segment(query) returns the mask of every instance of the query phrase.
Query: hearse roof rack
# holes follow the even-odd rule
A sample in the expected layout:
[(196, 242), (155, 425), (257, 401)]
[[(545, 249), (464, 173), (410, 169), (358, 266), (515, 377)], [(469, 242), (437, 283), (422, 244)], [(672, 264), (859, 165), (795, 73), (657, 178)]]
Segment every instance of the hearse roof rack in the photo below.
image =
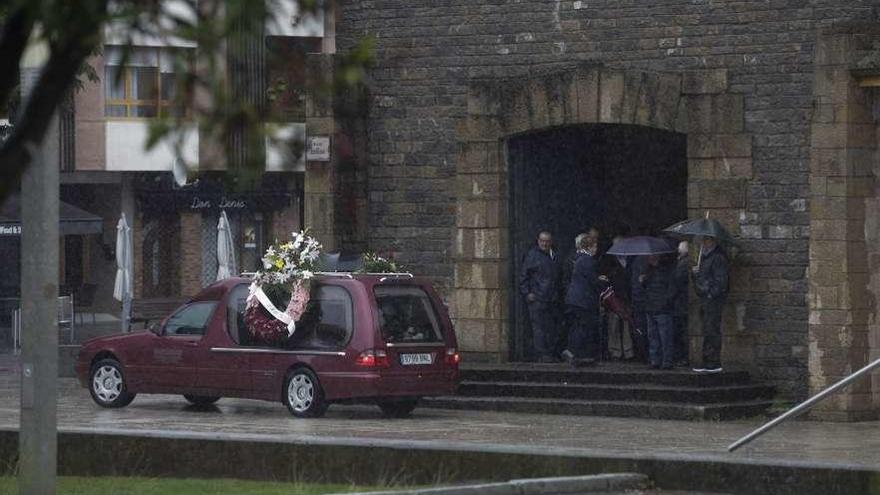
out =
[[(318, 275), (332, 277), (353, 278), (353, 275), (378, 276), (381, 276), (380, 283), (390, 278), (414, 278), (414, 274), (407, 272), (381, 273), (376, 273), (370, 272), (366, 273), (358, 272), (332, 272), (320, 271), (313, 274)], [(252, 278), (257, 274), (254, 272), (242, 272), (240, 277)]]
[(389, 278), (414, 278), (414, 274), (407, 272), (395, 272), (391, 273), (385, 272), (315, 272), (316, 275), (329, 276), (344, 277), (351, 278), (355, 275), (374, 276), (381, 276), (383, 280)]

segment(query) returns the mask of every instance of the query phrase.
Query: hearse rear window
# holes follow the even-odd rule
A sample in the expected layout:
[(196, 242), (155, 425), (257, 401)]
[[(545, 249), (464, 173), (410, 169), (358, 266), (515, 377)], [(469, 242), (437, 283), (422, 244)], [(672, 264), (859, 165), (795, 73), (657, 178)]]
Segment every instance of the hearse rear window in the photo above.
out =
[(376, 286), (374, 292), (379, 312), (379, 323), (383, 338), (389, 343), (427, 343), (442, 342), (443, 338), (437, 315), (429, 297), (423, 290), (417, 287), (397, 286)]
[[(306, 312), (298, 322), (294, 335), (282, 346), (286, 348), (335, 348), (344, 346), (351, 337), (353, 329), (353, 307), (350, 295), (345, 289), (337, 286), (318, 286), (312, 290)], [(248, 346), (262, 346), (263, 344), (253, 341), (244, 321), (244, 314), (248, 292), (248, 286), (244, 284), (236, 287), (229, 296), (227, 310), (227, 329), (232, 340), (239, 345)]]

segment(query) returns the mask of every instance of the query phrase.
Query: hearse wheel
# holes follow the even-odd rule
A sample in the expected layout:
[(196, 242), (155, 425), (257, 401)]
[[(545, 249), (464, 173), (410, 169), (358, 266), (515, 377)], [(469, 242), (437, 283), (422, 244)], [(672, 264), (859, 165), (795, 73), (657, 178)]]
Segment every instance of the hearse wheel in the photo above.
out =
[(213, 404), (217, 402), (221, 397), (217, 396), (208, 396), (196, 395), (184, 394), (183, 396), (187, 401), (196, 406), (205, 406)]
[(91, 367), (89, 391), (94, 401), (100, 406), (107, 408), (118, 408), (125, 407), (133, 401), (136, 394), (128, 392), (121, 364), (115, 359), (109, 358), (101, 360)]
[(283, 401), (293, 416), (308, 418), (322, 417), (329, 406), (324, 399), (323, 392), (317, 377), (312, 371), (306, 368), (300, 368), (290, 371), (286, 376), (283, 394)]
[(382, 412), (385, 417), (394, 418), (404, 418), (409, 417), (418, 404), (418, 399), (409, 399), (405, 400), (381, 401), (377, 402), (377, 403)]

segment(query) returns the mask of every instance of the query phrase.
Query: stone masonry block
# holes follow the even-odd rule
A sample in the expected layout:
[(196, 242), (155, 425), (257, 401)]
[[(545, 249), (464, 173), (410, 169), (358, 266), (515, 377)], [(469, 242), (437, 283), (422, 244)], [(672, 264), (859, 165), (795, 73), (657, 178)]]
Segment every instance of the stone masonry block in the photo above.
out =
[(704, 181), (699, 185), (701, 190), (700, 195), (701, 201), (700, 206), (703, 208), (743, 208), (745, 205), (745, 196), (747, 181), (739, 179), (718, 180)]
[(843, 240), (815, 240), (815, 239), (810, 242), (810, 260), (833, 260), (838, 259), (846, 252), (847, 242)]
[(500, 198), (506, 196), (506, 177), (501, 174), (493, 174), (458, 174), (456, 178), (456, 186), (458, 199), (488, 199)]
[(659, 96), (660, 78), (659, 74), (653, 73), (643, 73), (641, 80), (641, 87), (639, 88), (638, 99), (634, 122), (639, 125), (655, 127), (655, 119), (659, 102)]
[(717, 156), (717, 147), (716, 136), (711, 134), (692, 134), (688, 136), (687, 143), (687, 155), (689, 159), (696, 158), (713, 158)]
[(727, 73), (727, 69), (716, 69), (714, 70), (690, 71), (684, 73), (682, 79), (682, 93), (687, 94), (716, 94), (724, 92), (728, 88)]
[(474, 289), (456, 288), (454, 294), (454, 304), (457, 321), (461, 321), (461, 319), (502, 319), (504, 314), (504, 306), (503, 301), (508, 291), (497, 289)]
[(825, 196), (823, 197), (814, 197), (810, 202), (811, 220), (856, 220), (865, 218), (865, 208), (864, 199), (860, 198), (838, 197)]
[(470, 86), (468, 91), (467, 110), (468, 115), (473, 116), (498, 116), (501, 106), (500, 96), (498, 91), (496, 85), (489, 83), (483, 83), (481, 84), (474, 84)]
[(659, 128), (672, 131), (676, 130), (675, 122), (678, 114), (679, 104), (682, 99), (681, 95), (682, 77), (676, 74), (660, 74), (657, 89), (654, 100), (654, 111), (653, 124)]
[(522, 86), (518, 86), (505, 92), (503, 99), (505, 104), (502, 108), (502, 115), (501, 120), (506, 134), (514, 134), (527, 131), (532, 128), (531, 118), (530, 101), (527, 88)]
[(577, 72), (576, 86), (577, 96), (577, 122), (595, 122), (599, 121), (599, 88), (600, 70), (591, 69)]
[(599, 121), (605, 123), (620, 123), (622, 114), (624, 95), (624, 76), (622, 72), (610, 71), (602, 71), (600, 76), (599, 99)]
[(864, 230), (864, 222), (857, 220), (829, 220), (813, 218), (810, 225), (811, 233), (811, 239), (822, 240), (846, 240), (849, 236), (857, 235)]
[(709, 159), (697, 158), (690, 158), (688, 161), (688, 178), (691, 180), (700, 180), (715, 179), (715, 160), (710, 158)]
[(458, 173), (495, 173), (502, 172), (502, 165), (500, 157), (499, 145), (497, 142), (475, 141), (477, 142), (465, 142), (460, 145), (458, 154), (457, 169)]
[(507, 226), (507, 212), (506, 208), (501, 200), (487, 200), (483, 199), (477, 200), (465, 200), (461, 199), (457, 202), (456, 211), (456, 226), (464, 228), (495, 228)]
[(467, 318), (462, 318), (458, 316), (459, 312), (457, 306), (455, 310), (456, 316), (455, 324), (456, 332), (456, 336), (459, 350), (463, 352), (484, 352), (485, 332), (484, 320), (478, 320)]
[(838, 287), (846, 282), (847, 276), (845, 272), (846, 266), (846, 259), (822, 260), (814, 260), (810, 262), (808, 273), (811, 286), (822, 287), (827, 287), (829, 286)]
[(752, 158), (752, 136), (747, 134), (720, 134), (713, 137), (716, 147), (717, 157), (724, 158)]
[(482, 260), (501, 259), (507, 248), (507, 240), (506, 229), (497, 228), (471, 229), (457, 228), (456, 255), (459, 259), (463, 260), (484, 259)]
[(677, 113), (675, 118), (674, 131), (686, 134), (691, 133), (690, 128), (689, 117), (686, 97), (679, 98)]
[(455, 274), (455, 287), (460, 288), (485, 289), (498, 289), (507, 288), (510, 282), (507, 269), (508, 263), (501, 261), (492, 261), (488, 262), (459, 262), (455, 264), (454, 272)]
[(742, 94), (721, 94), (713, 97), (713, 116), (714, 124), (713, 131), (721, 133), (738, 133), (743, 131), (744, 125), (744, 99)]
[(566, 120), (567, 107), (568, 83), (571, 79), (571, 75), (565, 76), (555, 75), (551, 77), (545, 78), (540, 82), (546, 99), (548, 126), (556, 126), (564, 124)]
[(687, 97), (687, 105), (689, 133), (694, 134), (710, 134), (715, 131), (713, 119), (713, 97), (710, 95), (692, 95)]
[(456, 134), (459, 140), (464, 141), (496, 141), (502, 137), (502, 131), (500, 122), (497, 118), (489, 116), (470, 116), (459, 121), (456, 127)]
[(719, 158), (714, 160), (714, 177), (720, 179), (751, 179), (753, 176), (753, 168), (751, 158)]
[(541, 81), (532, 81), (528, 83), (528, 88), (531, 128), (535, 129), (547, 127), (550, 125), (550, 118), (548, 104), (548, 96), (546, 87)]
[(463, 336), (459, 338), (459, 346), (462, 351), (467, 352), (504, 352), (498, 345), (503, 341), (502, 337), (504, 320), (495, 320), (462, 318), (456, 320), (455, 324), (457, 336)]
[[(578, 90), (578, 77), (577, 73), (563, 75), (560, 79), (561, 90), (564, 102), (563, 114), (563, 123), (570, 124), (580, 123), (579, 118), (578, 107), (579, 103)], [(594, 118), (591, 122), (596, 122)]]
[(624, 87), (620, 122), (625, 124), (636, 123), (636, 115), (640, 99), (640, 93), (645, 74), (638, 72), (626, 72), (624, 75)]

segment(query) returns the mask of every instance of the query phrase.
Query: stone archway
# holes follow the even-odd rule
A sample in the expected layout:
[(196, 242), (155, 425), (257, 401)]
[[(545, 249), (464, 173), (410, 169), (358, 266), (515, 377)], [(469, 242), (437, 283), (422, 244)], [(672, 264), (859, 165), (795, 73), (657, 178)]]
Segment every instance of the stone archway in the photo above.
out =
[[(707, 209), (738, 233), (753, 228), (745, 211), (746, 186), (752, 175), (752, 137), (744, 132), (743, 96), (729, 91), (725, 70), (689, 72), (680, 74), (625, 70), (589, 65), (536, 74), (526, 78), (471, 81), (468, 93), (467, 114), (457, 128), (459, 147), (456, 174), (456, 201), (455, 264), (453, 310), (461, 350), (474, 360), (503, 361), (508, 359), (510, 288), (506, 138), (521, 133), (573, 124), (631, 124), (684, 133), (688, 136), (688, 212), (692, 217)], [(725, 359), (754, 366), (754, 336), (744, 328), (744, 299), (733, 292), (725, 319)], [(734, 289), (737, 279), (747, 279), (745, 269), (734, 275)]]

